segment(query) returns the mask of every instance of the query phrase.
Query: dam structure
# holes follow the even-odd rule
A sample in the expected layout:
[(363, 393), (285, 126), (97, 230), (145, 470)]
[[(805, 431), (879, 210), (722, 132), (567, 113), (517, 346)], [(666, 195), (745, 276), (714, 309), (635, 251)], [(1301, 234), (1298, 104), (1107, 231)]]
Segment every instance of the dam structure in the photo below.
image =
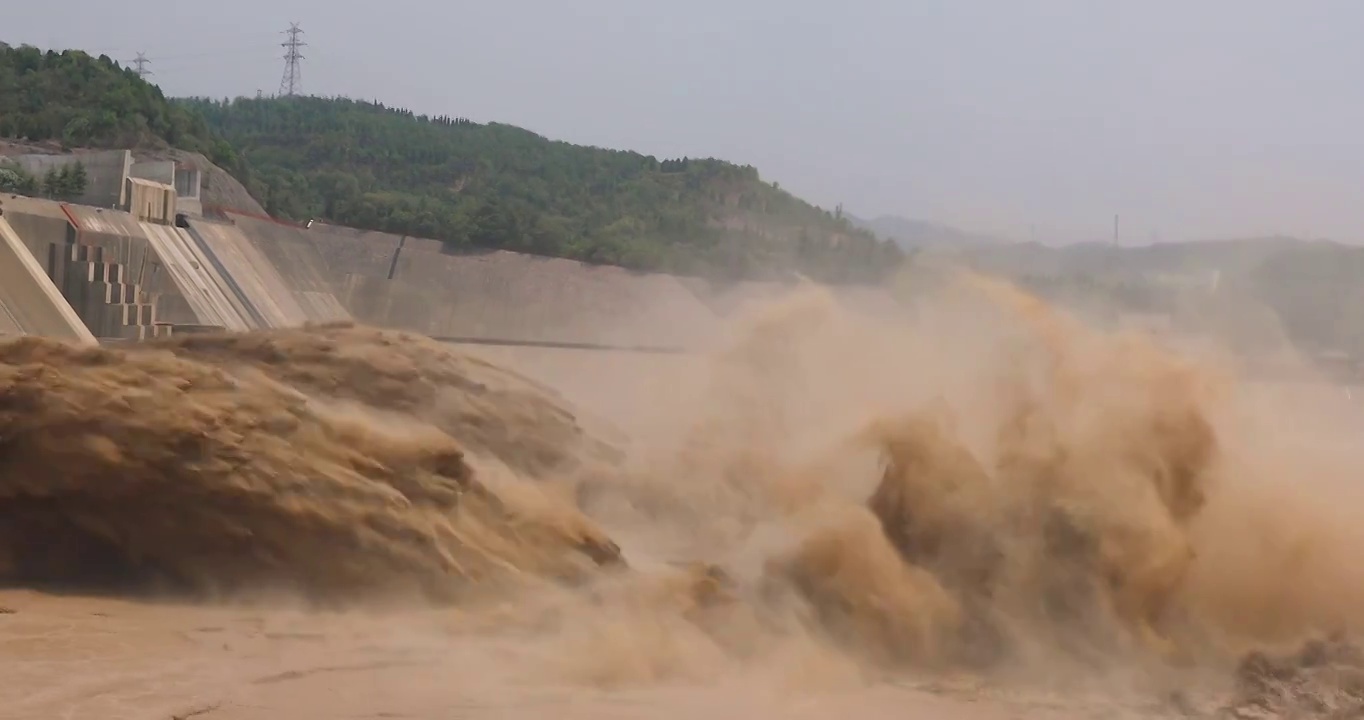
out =
[[(786, 283), (740, 282), (716, 288), (702, 280), (505, 251), (455, 252), (439, 240), (348, 228), (317, 221), (297, 224), (239, 210), (204, 207), (199, 169), (169, 160), (138, 161), (126, 150), (91, 153), (10, 157), (32, 172), (42, 172), (75, 162), (86, 164), (89, 184), (80, 197), (64, 201), (0, 194), (1, 270), (9, 279), (0, 295), (0, 336), (32, 334), (94, 342), (124, 342), (215, 330), (238, 331), (349, 321), (415, 332), (456, 343), (687, 353), (713, 344), (724, 318), (754, 299), (774, 297), (792, 286)], [(890, 301), (879, 288), (835, 291), (860, 305)]]

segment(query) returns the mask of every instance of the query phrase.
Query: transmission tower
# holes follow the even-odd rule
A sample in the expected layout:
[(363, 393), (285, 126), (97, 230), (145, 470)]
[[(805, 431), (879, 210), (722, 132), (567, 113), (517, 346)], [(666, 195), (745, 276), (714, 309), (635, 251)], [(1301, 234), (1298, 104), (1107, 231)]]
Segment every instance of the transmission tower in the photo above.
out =
[(301, 91), (301, 75), (300, 62), (304, 57), (299, 50), (307, 44), (298, 37), (304, 32), (297, 23), (290, 23), (290, 28), (284, 32), (289, 39), (280, 45), (286, 49), (284, 56), (285, 66), (279, 89), (279, 96), (294, 96)]
[(144, 56), (146, 55), (142, 52), (138, 52), (133, 64), (136, 66), (135, 71), (138, 76), (145, 80), (147, 76), (154, 73), (145, 67), (152, 62)]

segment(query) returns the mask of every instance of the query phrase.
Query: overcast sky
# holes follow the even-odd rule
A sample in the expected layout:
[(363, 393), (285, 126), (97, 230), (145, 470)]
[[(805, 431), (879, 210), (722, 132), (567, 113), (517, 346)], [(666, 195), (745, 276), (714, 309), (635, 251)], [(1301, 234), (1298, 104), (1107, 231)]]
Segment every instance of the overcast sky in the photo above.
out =
[(553, 138), (669, 156), (714, 156), (757, 166), (765, 177), (826, 208), (839, 202), (856, 215), (898, 214), (1018, 237), (1066, 240), (1109, 237), (1117, 212), (1125, 241), (1193, 239), (1272, 233), (1364, 240), (1364, 0), (529, 0), (340, 2), (319, 0), (241, 0), (203, 5), (179, 3), (146, 13), (106, 0), (8, 3), (0, 40), (50, 47), (79, 47), (129, 61), (142, 50), (167, 94), (231, 96), (277, 91), (282, 69), (281, 30), (297, 20), (305, 30), (304, 92), (373, 98), (415, 110), (518, 124)]

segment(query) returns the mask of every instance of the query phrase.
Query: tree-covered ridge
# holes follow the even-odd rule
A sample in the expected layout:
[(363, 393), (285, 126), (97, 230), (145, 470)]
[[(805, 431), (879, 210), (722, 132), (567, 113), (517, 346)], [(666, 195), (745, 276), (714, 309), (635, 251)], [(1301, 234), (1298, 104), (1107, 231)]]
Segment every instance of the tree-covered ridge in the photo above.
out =
[(710, 159), (661, 160), (636, 153), (572, 145), (504, 124), (478, 124), (460, 118), (418, 116), (409, 111), (343, 98), (273, 98), (224, 101), (197, 99), (185, 103), (231, 142), (253, 169), (252, 190), (272, 215), (299, 220), (318, 218), (343, 225), (439, 239), (456, 248), (498, 248), (648, 269), (733, 277), (755, 277), (793, 271), (829, 281), (871, 280), (893, 268), (901, 256), (898, 248), (852, 226), (841, 214), (820, 210), (761, 180), (755, 169)]
[(46, 51), (27, 45), (12, 47), (0, 42), (0, 137), (32, 141), (58, 141), (67, 147), (108, 148), (175, 148), (202, 153), (232, 172), (242, 169), (233, 150), (191, 109), (168, 101), (159, 89), (106, 56), (94, 57), (80, 50)]

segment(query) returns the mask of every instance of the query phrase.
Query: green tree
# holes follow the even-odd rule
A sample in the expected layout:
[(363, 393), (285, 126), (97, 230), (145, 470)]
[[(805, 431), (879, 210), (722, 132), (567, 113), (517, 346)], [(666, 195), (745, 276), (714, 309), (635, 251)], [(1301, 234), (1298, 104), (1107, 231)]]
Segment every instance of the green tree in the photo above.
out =
[(41, 188), (44, 196), (50, 198), (55, 198), (61, 196), (64, 185), (64, 180), (59, 169), (54, 167), (49, 169), (43, 176)]
[(40, 185), (38, 179), (17, 165), (5, 163), (0, 165), (0, 192), (5, 192), (31, 196), (37, 196), (40, 192)]
[(88, 173), (84, 164), (79, 161), (70, 166), (70, 175), (68, 179), (69, 185), (67, 189), (69, 193), (72, 197), (78, 197), (84, 194), (88, 187), (89, 178)]
[[(439, 239), (452, 248), (503, 248), (648, 269), (702, 274), (721, 278), (789, 276), (793, 271), (826, 281), (873, 281), (894, 270), (901, 256), (898, 248), (852, 226), (845, 218), (804, 202), (758, 176), (757, 169), (707, 158), (658, 159), (638, 153), (580, 146), (550, 140), (523, 129), (499, 123), (480, 124), (449, 115), (427, 116), (373, 102), (336, 98), (298, 98), (170, 101), (158, 89), (108, 57), (0, 45), (0, 136), (38, 141), (57, 141), (69, 147), (160, 149), (170, 147), (199, 152), (234, 175), (274, 215), (291, 220), (321, 219), (362, 228)], [(57, 197), (79, 197), (86, 183), (74, 169), (44, 179), (34, 191)]]
[(31, 46), (10, 47), (0, 44), (0, 136), (34, 141), (55, 140), (67, 147), (120, 148), (175, 148), (202, 153), (217, 164), (242, 177), (249, 174), (230, 145), (210, 130), (204, 118), (188, 107), (170, 102), (158, 88), (106, 56), (94, 57), (81, 51), (45, 52)]

